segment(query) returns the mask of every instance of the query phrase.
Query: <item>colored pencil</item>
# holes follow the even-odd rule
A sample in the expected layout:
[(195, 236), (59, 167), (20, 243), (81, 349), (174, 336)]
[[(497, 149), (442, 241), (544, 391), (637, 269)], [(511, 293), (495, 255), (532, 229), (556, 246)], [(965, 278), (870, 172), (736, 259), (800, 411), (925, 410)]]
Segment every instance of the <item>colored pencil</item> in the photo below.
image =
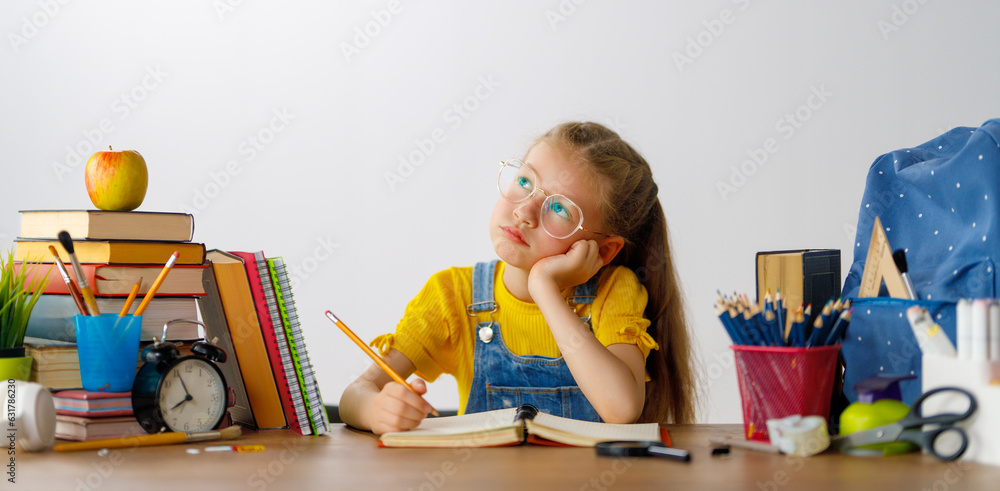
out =
[(776, 318), (779, 331), (779, 345), (785, 345), (785, 311), (780, 291), (781, 290), (777, 288), (775, 301), (776, 307)]
[(831, 330), (824, 343), (824, 345), (830, 345), (835, 344), (840, 341), (843, 337), (849, 324), (853, 308), (849, 308), (843, 312)]

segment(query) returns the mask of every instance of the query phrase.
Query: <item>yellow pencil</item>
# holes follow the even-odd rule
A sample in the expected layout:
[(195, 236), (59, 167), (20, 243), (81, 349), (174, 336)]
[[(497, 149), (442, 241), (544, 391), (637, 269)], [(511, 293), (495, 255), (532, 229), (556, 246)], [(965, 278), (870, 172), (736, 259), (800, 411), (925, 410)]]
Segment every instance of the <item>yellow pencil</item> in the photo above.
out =
[[(356, 344), (367, 354), (395, 381), (412, 391), (416, 393), (415, 389), (410, 385), (389, 365), (368, 346), (340, 320), (328, 310), (324, 314), (332, 321)], [(439, 413), (432, 406), (431, 413), (435, 416), (439, 416)]]
[(119, 448), (161, 445), (187, 442), (206, 441), (222, 439), (233, 439), (239, 437), (242, 431), (240, 426), (235, 425), (219, 430), (186, 433), (182, 432), (170, 432), (133, 436), (59, 444), (54, 446), (53, 450), (59, 452), (85, 450), (92, 450), (108, 448)]
[(168, 274), (179, 256), (179, 251), (174, 251), (143, 299), (133, 315), (140, 317), (154, 296), (157, 290)]
[(131, 290), (121, 311), (120, 312), (119, 317), (124, 317), (127, 313), (130, 307), (137, 295), (140, 288), (142, 281), (141, 276), (136, 282)]

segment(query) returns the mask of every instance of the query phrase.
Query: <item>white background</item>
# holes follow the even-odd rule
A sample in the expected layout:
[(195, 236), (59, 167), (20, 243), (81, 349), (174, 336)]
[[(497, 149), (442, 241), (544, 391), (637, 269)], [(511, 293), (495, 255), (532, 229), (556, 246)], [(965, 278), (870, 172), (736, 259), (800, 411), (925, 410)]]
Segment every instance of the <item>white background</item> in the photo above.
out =
[[(19, 0), (0, 3), (0, 137), (4, 185), (0, 197), (0, 246), (7, 248), (20, 229), (19, 209), (90, 209), (82, 168), (92, 151), (108, 147), (140, 150), (149, 165), (150, 184), (141, 210), (195, 212), (195, 240), (223, 250), (265, 251), (297, 269), (295, 297), (326, 404), (337, 404), (343, 389), (370, 361), (322, 316), (330, 308), (365, 339), (393, 330), (407, 303), (434, 271), (493, 257), (486, 226), (496, 195), (493, 179), (498, 159), (522, 155), (535, 137), (558, 122), (581, 119), (601, 122), (618, 131), (648, 158), (660, 187), (703, 378), (701, 422), (740, 423), (739, 397), (726, 336), (711, 312), (716, 290), (754, 293), (754, 253), (767, 249), (840, 248), (845, 275), (854, 256), (854, 228), (867, 169), (880, 153), (924, 142), (954, 126), (976, 126), (1000, 114), (999, 3), (987, 1), (754, 1), (616, 2), (606, 1), (398, 2), (350, 2), (176, 1), (168, 2)], [(454, 380), (442, 376), (427, 398), (439, 409), (458, 407)], [(441, 142), (419, 144), (436, 132)], [(763, 163), (746, 162), (754, 152)], [(401, 158), (420, 164), (401, 167)], [(759, 150), (772, 138), (771, 152)]]

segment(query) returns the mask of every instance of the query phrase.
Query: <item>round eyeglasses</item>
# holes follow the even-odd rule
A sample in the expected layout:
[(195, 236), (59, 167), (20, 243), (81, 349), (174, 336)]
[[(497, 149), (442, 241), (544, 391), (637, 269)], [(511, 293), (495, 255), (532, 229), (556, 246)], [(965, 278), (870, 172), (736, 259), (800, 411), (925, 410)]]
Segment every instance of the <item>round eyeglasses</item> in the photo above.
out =
[(564, 239), (569, 237), (580, 230), (602, 235), (610, 235), (586, 229), (582, 226), (583, 220), (582, 210), (573, 201), (561, 194), (551, 194), (536, 186), (537, 177), (531, 166), (518, 159), (511, 159), (500, 163), (500, 170), (498, 174), (497, 185), (501, 197), (511, 202), (518, 203), (529, 199), (539, 192), (547, 196), (541, 206), (540, 223), (544, 231), (552, 237), (558, 239)]

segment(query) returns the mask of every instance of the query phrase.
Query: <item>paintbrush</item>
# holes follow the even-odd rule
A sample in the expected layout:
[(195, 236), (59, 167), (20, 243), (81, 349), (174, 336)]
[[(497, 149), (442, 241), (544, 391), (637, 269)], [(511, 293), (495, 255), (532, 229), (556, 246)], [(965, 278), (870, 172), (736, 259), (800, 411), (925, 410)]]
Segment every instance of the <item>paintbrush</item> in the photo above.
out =
[(92, 450), (108, 448), (118, 448), (162, 445), (178, 443), (216, 440), (220, 439), (227, 440), (236, 438), (241, 435), (241, 427), (235, 425), (219, 430), (186, 433), (182, 432), (170, 432), (97, 440), (60, 444), (54, 445), (53, 450), (58, 452), (84, 450)]
[(87, 307), (91, 316), (100, 316), (100, 311), (98, 307), (93, 293), (90, 288), (79, 262), (76, 256), (74, 246), (70, 234), (64, 230), (59, 232), (58, 239), (68, 254), (77, 277), (79, 287)]
[(54, 257), (59, 271), (65, 283), (70, 294), (82, 315), (89, 315), (87, 308), (82, 298), (82, 295), (78, 288), (69, 275), (68, 271), (59, 256), (54, 246), (50, 245), (48, 248), (50, 252)]

